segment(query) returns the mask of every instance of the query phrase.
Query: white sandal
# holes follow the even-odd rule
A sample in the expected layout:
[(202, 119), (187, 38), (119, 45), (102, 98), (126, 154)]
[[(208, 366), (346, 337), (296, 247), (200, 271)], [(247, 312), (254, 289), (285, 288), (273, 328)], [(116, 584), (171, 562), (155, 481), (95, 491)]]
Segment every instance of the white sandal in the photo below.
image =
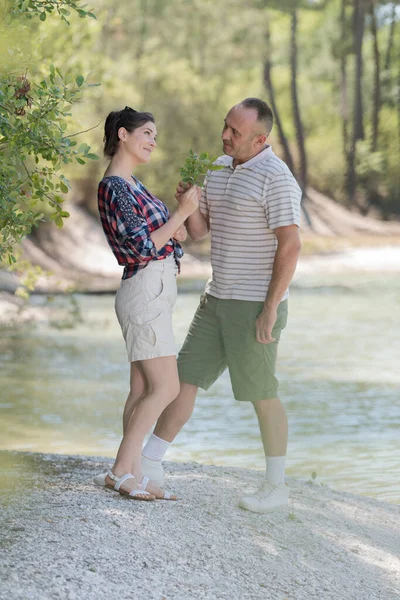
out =
[[(121, 495), (125, 495), (131, 498), (136, 500), (151, 501), (155, 500), (155, 496), (151, 494), (145, 489), (150, 479), (145, 476), (142, 481), (139, 485), (139, 489), (135, 489), (130, 492), (126, 492), (119, 487), (126, 481), (133, 478), (136, 482), (136, 478), (131, 474), (127, 473), (120, 477), (116, 477), (110, 470), (106, 473), (108, 477), (115, 482), (114, 486), (114, 490), (118, 491)], [(146, 496), (144, 498), (139, 496)]]

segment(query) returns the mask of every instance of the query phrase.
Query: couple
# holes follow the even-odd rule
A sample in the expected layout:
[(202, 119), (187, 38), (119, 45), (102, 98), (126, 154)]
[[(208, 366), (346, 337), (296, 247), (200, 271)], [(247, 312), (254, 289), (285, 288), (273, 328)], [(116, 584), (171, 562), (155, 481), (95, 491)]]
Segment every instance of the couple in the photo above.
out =
[[(208, 389), (228, 366), (235, 400), (252, 402), (257, 415), (266, 457), (266, 477), (260, 491), (240, 497), (239, 506), (254, 512), (266, 513), (288, 505), (288, 489), (283, 481), (287, 440), (287, 417), (278, 395), (278, 381), (275, 375), (278, 341), (287, 320), (288, 287), (295, 270), (300, 249), (299, 230), (301, 191), (289, 169), (273, 152), (267, 141), (274, 120), (268, 103), (256, 98), (247, 98), (232, 108), (225, 117), (222, 135), (224, 155), (217, 160), (220, 170), (208, 172), (203, 190), (196, 186), (177, 185), (178, 208), (172, 215), (161, 201), (153, 196), (132, 173), (137, 165), (148, 161), (156, 145), (157, 133), (153, 115), (128, 108), (108, 115), (105, 126), (105, 155), (112, 159), (99, 187), (98, 197), (101, 222), (111, 249), (124, 270), (115, 303), (117, 316), (125, 339), (130, 365), (130, 389), (123, 415), (123, 437), (112, 470), (95, 478), (95, 483), (112, 488), (136, 500), (177, 499), (163, 488), (164, 478), (161, 462), (169, 446), (192, 413), (198, 388)], [(212, 278), (207, 285), (177, 360), (172, 328), (172, 312), (176, 297), (176, 277), (182, 252), (179, 242), (186, 238), (186, 228), (192, 240), (201, 240), (211, 231)], [(144, 438), (155, 423), (156, 427), (143, 448)]]

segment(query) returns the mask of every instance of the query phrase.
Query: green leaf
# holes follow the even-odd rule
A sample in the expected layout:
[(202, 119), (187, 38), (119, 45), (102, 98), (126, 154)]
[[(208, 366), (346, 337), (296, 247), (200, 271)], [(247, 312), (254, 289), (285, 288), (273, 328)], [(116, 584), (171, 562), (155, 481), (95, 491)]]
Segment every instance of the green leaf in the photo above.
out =
[(78, 151), (78, 152), (86, 155), (86, 154), (90, 149), (90, 148), (87, 144), (83, 143), (79, 146)]
[(83, 159), (79, 157), (75, 157), (75, 159), (78, 163), (82, 165), (86, 164), (84, 160)]
[(63, 182), (61, 180), (60, 184), (60, 188), (62, 192), (66, 194), (69, 190), (67, 185)]
[(46, 12), (42, 12), (40, 15), (40, 17), (39, 17), (41, 21), (45, 21), (46, 19)]
[(81, 87), (83, 85), (84, 81), (84, 77), (82, 75), (78, 75), (75, 80), (77, 85), (79, 86), (77, 87)]

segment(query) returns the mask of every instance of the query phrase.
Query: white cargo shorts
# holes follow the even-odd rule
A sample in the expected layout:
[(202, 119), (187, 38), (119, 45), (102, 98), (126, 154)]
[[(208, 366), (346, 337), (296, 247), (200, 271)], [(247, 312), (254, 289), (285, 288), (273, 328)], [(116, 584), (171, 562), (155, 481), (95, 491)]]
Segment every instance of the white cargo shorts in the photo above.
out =
[(120, 324), (127, 349), (128, 359), (131, 362), (166, 356), (177, 355), (172, 326), (172, 314), (177, 296), (177, 286), (176, 282), (177, 268), (174, 257), (170, 255), (165, 260), (153, 260), (131, 277), (122, 281), (115, 299), (115, 308), (118, 320)]

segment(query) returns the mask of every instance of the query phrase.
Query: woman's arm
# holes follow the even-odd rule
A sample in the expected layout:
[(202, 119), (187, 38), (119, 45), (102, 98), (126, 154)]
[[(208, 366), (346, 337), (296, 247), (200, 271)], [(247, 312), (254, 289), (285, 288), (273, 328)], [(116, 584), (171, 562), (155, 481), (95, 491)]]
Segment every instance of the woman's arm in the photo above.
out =
[(185, 194), (177, 210), (166, 223), (154, 231), (150, 232), (146, 219), (140, 208), (132, 202), (132, 196), (127, 185), (122, 184), (116, 188), (108, 189), (112, 194), (111, 202), (114, 225), (127, 248), (136, 260), (140, 262), (146, 262), (152, 260), (171, 238), (177, 229), (198, 206), (198, 199), (201, 192), (200, 188), (193, 188)]
[[(199, 206), (187, 219), (185, 223), (190, 237), (195, 241), (199, 241), (205, 238), (208, 234), (210, 230), (209, 220), (201, 211)], [(186, 191), (190, 189), (190, 184), (186, 184), (180, 181), (177, 187), (175, 196), (179, 204), (180, 203)], [(203, 207), (206, 206), (205, 190), (203, 188), (199, 201)]]
[(172, 214), (169, 220), (163, 226), (152, 232), (150, 236), (157, 250), (161, 249), (173, 235), (176, 231), (190, 216), (198, 207), (201, 193), (201, 189), (197, 186), (193, 186), (182, 195), (176, 212)]

